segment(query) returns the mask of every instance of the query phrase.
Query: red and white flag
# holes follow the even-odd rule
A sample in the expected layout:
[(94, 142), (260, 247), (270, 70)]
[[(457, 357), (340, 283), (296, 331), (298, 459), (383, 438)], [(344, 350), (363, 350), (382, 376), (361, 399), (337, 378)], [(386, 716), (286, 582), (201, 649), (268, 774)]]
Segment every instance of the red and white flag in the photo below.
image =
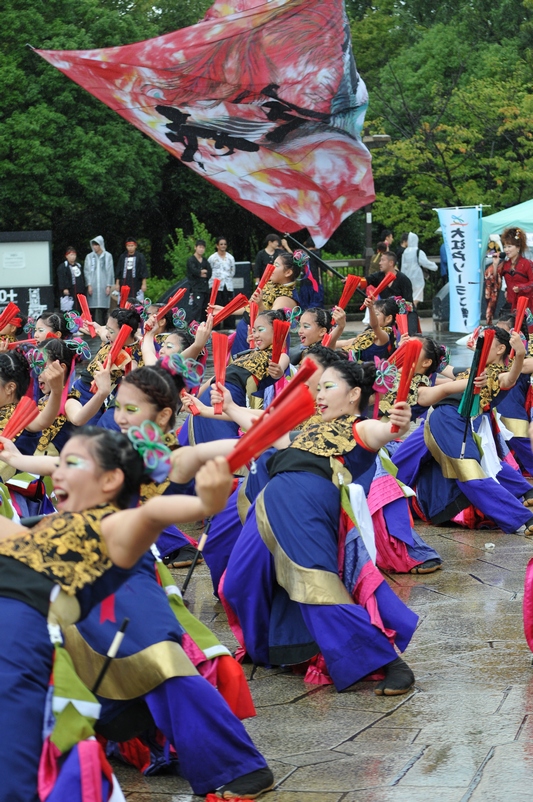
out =
[(358, 75), (352, 53), (349, 27), (342, 0), (275, 0), (254, 4), (254, 0), (217, 0), (198, 24), (148, 41), (118, 47), (80, 51), (36, 50), (44, 58), (197, 172), (278, 231), (294, 232), (306, 227), (320, 247), (348, 215), (375, 199), (370, 156), (360, 137), (367, 101), (366, 87)]

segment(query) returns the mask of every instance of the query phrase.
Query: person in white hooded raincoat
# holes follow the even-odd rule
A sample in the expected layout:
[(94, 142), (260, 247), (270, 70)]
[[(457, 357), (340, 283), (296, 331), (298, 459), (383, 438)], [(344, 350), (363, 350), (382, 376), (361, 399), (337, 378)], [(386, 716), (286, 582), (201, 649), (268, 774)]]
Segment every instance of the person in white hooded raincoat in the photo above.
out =
[(93, 311), (93, 319), (101, 325), (105, 325), (110, 304), (110, 295), (115, 282), (113, 256), (105, 250), (105, 244), (102, 236), (97, 236), (90, 241), (91, 251), (85, 258), (84, 267), (84, 274), (87, 291), (89, 308)]
[(401, 262), (401, 272), (405, 274), (410, 280), (412, 284), (413, 294), (413, 300), (416, 307), (424, 298), (424, 290), (425, 280), (422, 268), (437, 272), (438, 267), (436, 263), (428, 259), (425, 252), (418, 248), (419, 239), (417, 234), (409, 232), (407, 242), (407, 247), (402, 255)]

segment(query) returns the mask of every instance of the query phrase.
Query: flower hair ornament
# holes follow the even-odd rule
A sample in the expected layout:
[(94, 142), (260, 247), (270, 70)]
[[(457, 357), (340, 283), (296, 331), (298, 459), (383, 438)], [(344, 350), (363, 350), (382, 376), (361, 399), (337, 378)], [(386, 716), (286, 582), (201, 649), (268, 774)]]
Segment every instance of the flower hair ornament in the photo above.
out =
[(147, 311), (149, 307), (153, 305), (151, 300), (149, 298), (145, 298), (142, 303), (139, 303), (135, 308), (141, 317), (142, 320), (145, 321), (147, 320), (149, 316)]
[(85, 341), (80, 338), (73, 338), (73, 339), (65, 341), (65, 345), (75, 352), (76, 361), (90, 360), (92, 355), (89, 345)]
[(306, 252), (302, 250), (295, 250), (292, 255), (294, 264), (303, 270), (310, 260), (310, 256)]
[(286, 317), (286, 321), (288, 321), (290, 325), (290, 330), (293, 331), (298, 327), (302, 312), (301, 307), (297, 306), (291, 309), (287, 308), (282, 309)]
[(83, 320), (75, 311), (65, 312), (64, 316), (67, 329), (74, 335), (78, 332), (83, 325)]
[(176, 329), (183, 329), (187, 328), (186, 313), (184, 309), (180, 308), (172, 308), (172, 320), (173, 324)]
[(396, 365), (386, 360), (381, 360), (375, 355), (374, 360), (376, 368), (376, 378), (373, 386), (373, 390), (378, 393), (385, 393), (391, 391), (394, 387), (398, 372)]
[(375, 393), (374, 411), (373, 416), (376, 420), (379, 412), (379, 399), (381, 395), (393, 390), (398, 374), (398, 368), (392, 363), (386, 360), (381, 360), (375, 355), (374, 360), (376, 368), (376, 377), (372, 388)]
[(47, 359), (45, 355), (38, 348), (30, 348), (25, 355), (31, 371), (36, 379), (42, 372), (46, 365)]
[(23, 328), (23, 331), (31, 337), (33, 334), (35, 330), (36, 325), (36, 321), (33, 317), (28, 317), (26, 323)]
[(293, 263), (299, 267), (301, 271), (301, 277), (310, 281), (314, 292), (318, 292), (318, 284), (311, 271), (310, 266), (310, 258), (309, 254), (301, 250), (297, 250), (293, 252)]
[(172, 375), (181, 375), (185, 381), (188, 389), (193, 389), (201, 384), (204, 371), (204, 367), (192, 358), (184, 359), (178, 352), (161, 358), (158, 363), (161, 367)]
[(400, 296), (394, 296), (394, 299), (397, 305), (399, 314), (407, 314), (413, 311), (413, 305)]
[(159, 483), (165, 480), (170, 470), (170, 462), (171, 450), (161, 441), (162, 431), (154, 422), (146, 420), (139, 427), (135, 426), (128, 429), (127, 435), (134, 448), (140, 455), (143, 460), (146, 470), (153, 481)]
[(440, 373), (449, 365), (451, 356), (451, 352), (449, 346), (443, 345), (444, 350), (438, 364), (437, 368), (437, 372)]

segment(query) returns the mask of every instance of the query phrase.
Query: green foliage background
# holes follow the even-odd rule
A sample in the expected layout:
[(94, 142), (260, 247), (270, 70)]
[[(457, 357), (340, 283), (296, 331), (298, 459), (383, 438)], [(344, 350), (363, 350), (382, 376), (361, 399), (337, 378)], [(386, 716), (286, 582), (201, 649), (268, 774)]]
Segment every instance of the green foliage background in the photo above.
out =
[[(112, 46), (143, 40), (192, 24), (202, 17), (211, 0), (151, 3), (140, 0), (3, 0), (0, 11), (0, 230), (53, 229), (55, 261), (59, 262), (67, 244), (74, 244), (82, 257), (89, 249), (89, 238), (102, 233), (111, 252), (118, 258), (126, 235), (140, 238), (152, 267), (152, 295), (157, 288), (155, 279), (182, 277), (185, 258), (200, 229), (207, 240), (224, 233), (237, 260), (253, 258), (268, 228), (24, 46), (57, 49), (81, 49)], [(372, 152), (377, 198), (374, 208), (374, 243), (382, 227), (393, 227), (397, 236), (406, 229), (418, 232), (425, 252), (435, 253), (439, 244), (433, 207), (482, 203), (490, 206), (490, 213), (533, 197), (533, 63), (533, 0), (375, 0), (347, 0), (356, 61), (370, 93), (366, 133), (388, 133), (392, 143)], [(328, 252), (352, 257), (362, 254), (364, 243), (364, 215), (360, 211), (344, 222), (326, 246)]]

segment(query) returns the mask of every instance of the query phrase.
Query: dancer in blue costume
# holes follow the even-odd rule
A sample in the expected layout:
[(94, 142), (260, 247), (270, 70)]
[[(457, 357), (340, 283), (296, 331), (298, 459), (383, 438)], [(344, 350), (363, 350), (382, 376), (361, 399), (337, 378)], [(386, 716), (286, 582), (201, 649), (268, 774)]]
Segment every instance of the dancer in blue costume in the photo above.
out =
[[(441, 568), (442, 562), (439, 554), (425, 542), (414, 527), (407, 496), (413, 492), (405, 489), (395, 476), (394, 468), (388, 460), (379, 457), (370, 471), (360, 478), (360, 482), (366, 490), (375, 530), (377, 554), (377, 565), (383, 570), (392, 572), (421, 574), (432, 573)], [(413, 420), (423, 416), (432, 402), (436, 403), (457, 387), (451, 379), (442, 377), (442, 372), (448, 364), (448, 349), (431, 338), (424, 338), (422, 349), (407, 399)], [(379, 403), (380, 416), (386, 417), (396, 401), (399, 376), (395, 387), (383, 395)], [(401, 444), (396, 441), (388, 444), (386, 450), (392, 455)], [(466, 387), (466, 379), (460, 387)], [(422, 406), (421, 399), (426, 403)]]
[[(85, 424), (92, 416), (92, 411), (99, 408), (111, 390), (110, 371), (101, 369), (95, 375), (97, 392), (84, 408), (79, 402), (80, 393), (72, 388), (65, 397), (64, 411), (59, 413), (50, 425), (37, 432), (24, 431), (17, 439), (17, 447), (22, 454), (49, 453), (51, 449), (58, 453), (77, 427)], [(39, 392), (43, 394), (38, 403), (39, 410), (44, 410), (53, 392), (61, 396), (61, 391), (68, 392), (63, 388), (68, 381), (78, 349), (89, 347), (81, 342), (57, 339), (48, 339), (41, 345), (43, 364), (38, 377)]]
[[(512, 451), (522, 470), (533, 476), (533, 457), (530, 445), (528, 430), (531, 417), (531, 375), (533, 371), (533, 336), (529, 335), (526, 319), (523, 321), (522, 332), (527, 342), (527, 355), (524, 361), (521, 374), (516, 383), (509, 391), (499, 398), (495, 410), (498, 416), (498, 423), (507, 429), (506, 444)], [(500, 316), (497, 326), (511, 331), (515, 318), (514, 313)]]
[(212, 331), (213, 315), (208, 315), (206, 321), (199, 324), (193, 337), (187, 328), (176, 329), (172, 328), (166, 328), (160, 334), (160, 325), (164, 320), (166, 326), (166, 318), (161, 321), (157, 321), (154, 313), (147, 321), (149, 330), (145, 331), (141, 345), (144, 365), (154, 365), (159, 357), (170, 356), (174, 353), (180, 353), (184, 359), (192, 359), (197, 360), (203, 353)]
[(141, 319), (138, 313), (132, 309), (123, 309), (117, 308), (110, 313), (105, 327), (93, 323), (104, 344), (82, 372), (72, 387), (80, 393), (79, 403), (84, 407), (92, 398), (91, 385), (96, 373), (104, 363), (123, 324), (132, 327), (132, 332), (121, 354), (123, 358), (120, 365), (112, 366), (111, 374), (112, 390), (107, 400), (107, 410), (103, 404), (88, 422), (93, 425), (97, 425), (118, 431), (115, 425), (112, 408), (117, 387), (124, 374), (142, 364), (142, 355), (140, 346), (135, 337), (140, 325)]
[(317, 307), (307, 309), (300, 317), (298, 335), (301, 345), (290, 349), (291, 364), (298, 365), (312, 346), (321, 344), (325, 335), (331, 333), (329, 347), (334, 348), (345, 327), (346, 317), (344, 310), (335, 307), (332, 313)]
[[(415, 679), (409, 667), (397, 656), (393, 644), (404, 650), (414, 632), (417, 617), (398, 599), (371, 562), (361, 538), (347, 537), (341, 578), (339, 574), (339, 523), (343, 485), (355, 479), (372, 465), (377, 450), (392, 438), (389, 423), (359, 419), (359, 410), (366, 407), (375, 378), (375, 365), (341, 362), (323, 371), (316, 401), (323, 422), (307, 427), (289, 446), (274, 456), (269, 465), (270, 481), (257, 498), (230, 559), (223, 583), (224, 600), (230, 622), (242, 629), (241, 641), (255, 664), (299, 664), (321, 652), (337, 690), (343, 690), (375, 670), (384, 669), (386, 678), (377, 685), (376, 694), (394, 695), (408, 692)], [(407, 404), (397, 404), (391, 412), (391, 420), (399, 426), (400, 435), (408, 431), (410, 412)]]
[[(395, 452), (392, 458), (398, 469), (397, 478), (417, 489), (417, 501), (425, 516), (435, 524), (449, 520), (472, 503), (505, 532), (512, 533), (525, 527), (527, 535), (533, 533), (533, 517), (519, 499), (529, 500), (533, 496), (533, 492), (526, 480), (515, 470), (495, 457), (491, 461), (491, 443), (488, 419), (490, 409), (497, 404), (502, 392), (514, 386), (523, 365), (525, 350), (519, 334), (513, 331), (512, 335), (497, 327), (486, 370), (485, 386), (481, 386), (480, 397), (481, 414), (466, 427), (466, 447), (463, 460), (461, 454), (466, 422), (457, 410), (464, 390), (465, 379), (454, 382), (457, 393), (452, 393), (438, 402), (432, 401), (424, 425), (408, 437)], [(481, 431), (488, 439), (483, 445), (485, 452), (484, 467), (480, 448), (473, 436)], [(510, 370), (506, 370), (504, 363), (512, 345), (516, 355)]]
[[(258, 315), (253, 332), (256, 348), (235, 359), (227, 368), (225, 384), (237, 406), (249, 406), (258, 409), (262, 404), (262, 395), (267, 387), (272, 386), (283, 374), (290, 363), (287, 354), (281, 354), (279, 365), (271, 362), (273, 335), (273, 323), (274, 319), (285, 320), (283, 311), (268, 311)], [(238, 437), (238, 425), (223, 415), (215, 416), (211, 401), (211, 386), (207, 386), (200, 395), (199, 400), (194, 402), (200, 412), (197, 416), (189, 415), (181, 429), (178, 438), (181, 445), (193, 445), (218, 439)]]
[(45, 312), (35, 321), (35, 328), (33, 336), (39, 344), (43, 343), (47, 338), (53, 337), (59, 339), (67, 339), (69, 334), (66, 321), (64, 315), (60, 313), (50, 312)]
[[(263, 290), (256, 289), (250, 299), (258, 304), (259, 312), (272, 310), (293, 309), (298, 305), (294, 297), (296, 284), (301, 268), (297, 260), (295, 261), (291, 253), (279, 253), (274, 262), (275, 270)], [(243, 315), (236, 328), (236, 334), (232, 346), (231, 351), (233, 358), (249, 348), (248, 338), (249, 332), (249, 306), (243, 309)]]
[[(270, 449), (253, 462), (252, 469), (231, 495), (225, 509), (212, 520), (207, 541), (202, 552), (210, 571), (214, 592), (218, 596), (219, 582), (227, 566), (231, 553), (240, 534), (250, 505), (268, 482), (269, 476), (266, 465), (270, 456), (275, 453), (277, 449)], [(315, 398), (318, 384), (323, 371), (330, 365), (348, 356), (343, 353), (319, 345), (314, 345), (305, 354), (316, 364), (317, 370), (306, 383)], [(213, 401), (222, 403), (225, 414), (244, 430), (248, 429), (257, 418), (258, 412), (240, 407), (234, 402), (228, 390), (224, 387), (222, 392), (213, 390)], [(308, 423), (315, 422), (320, 418), (317, 414)]]
[[(131, 491), (136, 492), (145, 467), (125, 436), (88, 428), (67, 442), (53, 477), (60, 512), (29, 530), (5, 519), (0, 522), (0, 614), (2, 618), (3, 649), (0, 658), (0, 769), (2, 802), (37, 802), (37, 772), (42, 742), (43, 714), (52, 664), (53, 648), (47, 631), (47, 617), (51, 612), (63, 626), (87, 615), (95, 604), (120, 586), (162, 528), (174, 520), (186, 520), (213, 513), (224, 505), (231, 482), (225, 462), (207, 464), (197, 476), (198, 498), (157, 498), (136, 509), (126, 509)], [(174, 678), (175, 688), (179, 683), (183, 713), (191, 719), (168, 735), (180, 750), (183, 771), (194, 778), (195, 790), (201, 794), (222, 786), (242, 774), (251, 785), (257, 784), (257, 770), (269, 785), (264, 761), (216, 691), (191, 668), (188, 677)], [(75, 601), (66, 607), (75, 613), (67, 618), (59, 600), (67, 597)], [(50, 594), (55, 585), (60, 589), (59, 597), (50, 605)], [(191, 722), (197, 737), (190, 739)], [(222, 737), (212, 740), (212, 730)]]
[(365, 331), (348, 341), (339, 341), (337, 347), (349, 352), (355, 361), (370, 361), (376, 356), (381, 359), (387, 359), (396, 348), (396, 343), (393, 328), (398, 311), (398, 307), (394, 298), (389, 298), (385, 300), (375, 300), (369, 296), (363, 302), (369, 313), (369, 326)]
[[(10, 351), (2, 351), (0, 346), (0, 434), (13, 414), (19, 401), (27, 392), (30, 385), (30, 366), (24, 354), (17, 349)], [(49, 365), (48, 372), (50, 387), (50, 394), (48, 400), (43, 404), (38, 416), (27, 426), (25, 432), (36, 433), (51, 425), (59, 412), (63, 382), (63, 370), (57, 360)]]

